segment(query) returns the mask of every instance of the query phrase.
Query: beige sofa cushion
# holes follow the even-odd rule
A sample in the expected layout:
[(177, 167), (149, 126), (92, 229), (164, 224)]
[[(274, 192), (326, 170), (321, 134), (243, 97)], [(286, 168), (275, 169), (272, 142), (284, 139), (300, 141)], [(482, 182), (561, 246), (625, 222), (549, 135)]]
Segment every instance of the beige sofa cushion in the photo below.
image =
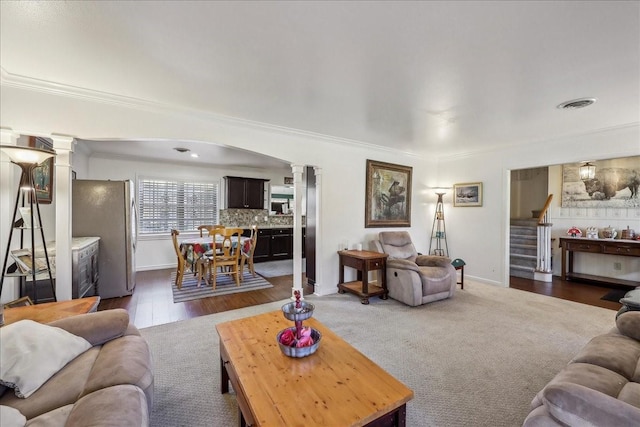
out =
[(640, 419), (640, 408), (628, 404), (616, 398), (600, 393), (594, 389), (577, 384), (576, 383), (555, 383), (546, 387), (543, 393), (543, 399), (551, 415), (558, 420), (570, 426), (605, 426), (628, 427), (637, 427)]
[(66, 423), (65, 427), (81, 427), (105, 425), (105, 420), (109, 420), (107, 425), (121, 427), (137, 427), (149, 425), (149, 415), (145, 395), (140, 388), (132, 385), (118, 385), (96, 391), (81, 398), (74, 406)]

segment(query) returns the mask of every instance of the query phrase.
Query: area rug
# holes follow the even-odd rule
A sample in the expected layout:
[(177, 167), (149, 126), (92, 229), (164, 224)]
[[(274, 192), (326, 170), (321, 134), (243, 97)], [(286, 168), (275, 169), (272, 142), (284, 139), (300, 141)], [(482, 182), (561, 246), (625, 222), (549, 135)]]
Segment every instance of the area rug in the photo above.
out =
[(599, 299), (603, 300), (617, 302), (619, 302), (620, 299), (624, 297), (627, 292), (629, 292), (629, 290), (616, 289), (613, 289)]
[[(414, 391), (414, 397), (407, 405), (407, 426), (520, 426), (528, 413), (530, 402), (538, 391), (594, 336), (609, 331), (615, 324), (615, 311), (508, 288), (503, 288), (467, 280), (464, 290), (458, 290), (453, 298), (417, 307), (409, 307), (391, 299), (372, 298), (369, 305), (362, 305), (356, 295), (338, 294), (320, 297), (312, 295), (305, 297), (316, 306), (314, 317)], [(150, 344), (154, 361), (155, 386), (151, 425), (155, 427), (194, 426), (229, 426), (238, 424), (238, 409), (234, 393), (220, 394), (219, 344), (215, 324), (278, 309), (287, 301), (275, 302), (142, 329), (141, 333)], [(300, 402), (300, 413), (314, 408), (313, 402)]]
[(269, 288), (274, 286), (257, 274), (255, 278), (246, 270), (243, 275), (243, 279), (239, 286), (236, 286), (235, 280), (230, 276), (218, 276), (216, 282), (216, 289), (202, 281), (200, 287), (197, 287), (197, 277), (190, 273), (185, 274), (181, 289), (178, 289), (175, 283), (176, 272), (171, 273), (171, 284), (174, 303), (184, 302), (197, 299), (250, 291)]
[[(262, 276), (267, 278), (284, 276), (293, 274), (293, 260), (281, 260), (265, 262), (255, 263), (254, 268), (255, 271)], [(304, 258), (302, 261), (302, 272), (305, 272), (306, 268), (306, 264)]]

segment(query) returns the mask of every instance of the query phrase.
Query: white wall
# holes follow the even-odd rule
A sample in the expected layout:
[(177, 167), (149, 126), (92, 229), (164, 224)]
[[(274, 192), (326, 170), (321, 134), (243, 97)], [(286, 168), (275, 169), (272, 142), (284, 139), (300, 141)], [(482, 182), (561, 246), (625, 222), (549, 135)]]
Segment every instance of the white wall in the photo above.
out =
[[(220, 185), (220, 191), (223, 191), (223, 177), (229, 175), (268, 179), (282, 183), (284, 175), (282, 171), (251, 169), (200, 167), (191, 165), (135, 160), (128, 160), (112, 157), (90, 157), (87, 159), (88, 165), (88, 175), (85, 179), (112, 180), (131, 180), (136, 184), (138, 177), (159, 177), (181, 179), (195, 179), (216, 182)], [(139, 236), (138, 249), (136, 253), (136, 270), (140, 271), (174, 267), (176, 262), (174, 251), (169, 234), (163, 235)]]
[[(294, 164), (322, 167), (322, 209), (320, 221), (321, 232), (318, 236), (319, 260), (317, 267), (323, 280), (316, 288), (319, 294), (335, 293), (338, 276), (338, 258), (336, 252), (342, 242), (366, 244), (384, 229), (364, 229), (364, 198), (366, 158), (413, 166), (412, 219), (410, 231), (419, 251), (426, 252), (435, 208), (435, 196), (429, 187), (479, 181), (484, 183), (484, 203), (482, 207), (452, 207), (450, 194), (445, 196), (445, 209), (450, 256), (466, 260), (465, 275), (506, 287), (508, 283), (509, 170), (598, 159), (640, 155), (640, 134), (638, 124), (593, 133), (488, 152), (441, 159), (422, 159), (406, 154), (359, 143), (221, 118), (196, 112), (174, 111), (145, 104), (137, 105), (123, 99), (100, 99), (14, 87), (3, 87), (0, 107), (2, 114), (0, 125), (21, 134), (44, 135), (59, 133), (86, 139), (143, 139), (189, 140), (220, 143), (276, 157)], [(639, 219), (630, 227), (640, 230)], [(632, 218), (639, 217), (634, 211)]]
[[(448, 242), (452, 256), (466, 260), (465, 275), (492, 283), (508, 286), (508, 250), (510, 205), (506, 203), (510, 190), (510, 170), (579, 162), (588, 159), (594, 160), (632, 156), (640, 154), (640, 126), (636, 124), (628, 126), (538, 143), (491, 152), (440, 160), (438, 178), (442, 183), (484, 182), (484, 202), (482, 207), (451, 207), (449, 198), (445, 196), (447, 219)], [(630, 228), (640, 229), (640, 209), (631, 209), (628, 213)], [(560, 188), (554, 200), (554, 206), (559, 206)], [(560, 215), (555, 210), (552, 216), (557, 219)], [(630, 270), (638, 264), (626, 264)], [(558, 223), (557, 228), (565, 228)]]
[[(189, 140), (218, 143), (245, 149), (285, 160), (293, 164), (322, 167), (322, 209), (320, 221), (321, 231), (317, 238), (319, 259), (317, 266), (323, 281), (317, 284), (316, 292), (320, 294), (335, 293), (338, 280), (338, 262), (337, 249), (342, 241), (367, 243), (383, 229), (364, 229), (364, 204), (366, 159), (374, 159), (413, 167), (412, 234), (418, 248), (428, 248), (428, 234), (435, 201), (425, 188), (435, 184), (436, 169), (434, 160), (424, 160), (402, 153), (354, 142), (321, 137), (316, 135), (230, 120), (194, 112), (172, 111), (147, 105), (135, 105), (119, 99), (94, 100), (88, 97), (36, 91), (18, 87), (3, 87), (0, 102), (2, 113), (0, 125), (21, 134), (48, 135), (55, 133), (69, 135), (84, 139), (126, 139)], [(94, 161), (89, 160), (89, 176), (106, 176), (106, 172), (94, 171)]]

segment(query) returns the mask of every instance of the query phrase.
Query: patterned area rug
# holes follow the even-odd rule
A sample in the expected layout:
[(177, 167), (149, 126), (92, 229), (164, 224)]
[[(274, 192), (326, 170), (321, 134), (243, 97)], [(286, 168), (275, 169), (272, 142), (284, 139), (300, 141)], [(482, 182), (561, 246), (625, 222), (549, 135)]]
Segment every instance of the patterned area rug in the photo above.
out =
[(171, 284), (174, 303), (183, 302), (203, 298), (262, 289), (273, 287), (273, 285), (257, 274), (255, 278), (247, 271), (245, 270), (240, 286), (236, 286), (235, 280), (230, 276), (218, 276), (216, 282), (216, 289), (212, 290), (212, 286), (202, 281), (199, 289), (196, 285), (197, 277), (191, 273), (187, 272), (184, 277), (181, 289), (178, 289), (175, 284), (176, 273), (171, 273)]

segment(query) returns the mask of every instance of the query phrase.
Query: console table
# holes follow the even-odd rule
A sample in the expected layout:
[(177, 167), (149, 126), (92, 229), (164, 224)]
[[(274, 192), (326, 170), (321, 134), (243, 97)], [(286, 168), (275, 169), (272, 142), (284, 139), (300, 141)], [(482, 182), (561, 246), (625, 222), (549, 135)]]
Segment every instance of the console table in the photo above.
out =
[(616, 255), (636, 257), (640, 257), (640, 241), (628, 240), (598, 239), (560, 237), (560, 246), (562, 250), (562, 280), (579, 280), (634, 287), (639, 286), (640, 282), (636, 281), (586, 274), (577, 273), (573, 271), (574, 252), (581, 252), (605, 255)]
[(67, 300), (69, 301), (52, 302), (4, 309), (4, 324), (7, 325), (18, 321), (27, 319), (42, 323), (47, 323), (68, 317), (97, 311), (100, 300), (100, 296), (95, 296), (86, 298)]
[[(348, 250), (338, 251), (340, 262), (338, 289), (340, 293), (350, 292), (359, 296), (362, 304), (369, 304), (369, 297), (380, 295), (382, 299), (387, 299), (388, 291), (386, 285), (386, 261), (388, 254), (370, 251)], [(357, 270), (357, 281), (344, 283), (344, 267), (346, 266), (353, 268)], [(378, 285), (373, 285), (368, 283), (368, 273), (373, 270), (379, 270), (378, 278)]]

